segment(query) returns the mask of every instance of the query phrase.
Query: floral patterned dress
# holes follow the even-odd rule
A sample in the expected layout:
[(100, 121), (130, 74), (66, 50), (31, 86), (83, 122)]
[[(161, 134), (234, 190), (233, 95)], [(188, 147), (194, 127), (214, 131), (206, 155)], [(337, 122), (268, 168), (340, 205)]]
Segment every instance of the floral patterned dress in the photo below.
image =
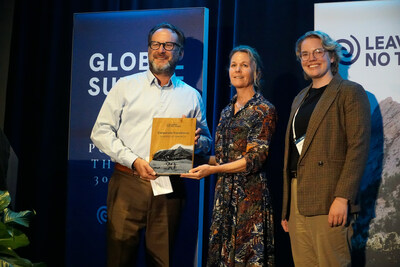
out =
[(275, 107), (260, 94), (256, 93), (241, 110), (234, 114), (234, 104), (238, 96), (233, 97), (230, 104), (222, 111), (220, 120), (216, 130), (215, 151), (216, 159), (219, 164), (231, 162), (242, 158), (246, 158), (246, 171), (239, 173), (223, 173), (219, 174), (215, 190), (213, 217), (210, 232), (207, 266), (274, 266), (274, 248), (272, 208), (266, 175), (262, 168), (267, 158), (271, 137), (275, 129), (276, 119)]

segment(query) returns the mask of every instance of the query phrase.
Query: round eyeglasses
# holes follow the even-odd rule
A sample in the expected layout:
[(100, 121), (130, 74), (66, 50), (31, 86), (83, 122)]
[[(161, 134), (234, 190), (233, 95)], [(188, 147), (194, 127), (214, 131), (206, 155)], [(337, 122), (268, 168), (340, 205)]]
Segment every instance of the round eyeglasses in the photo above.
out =
[(306, 51), (300, 53), (299, 57), (302, 61), (306, 61), (310, 59), (310, 55), (312, 54), (314, 58), (318, 59), (323, 57), (326, 51), (325, 49), (321, 48), (317, 48), (311, 53), (310, 53)]
[(179, 48), (182, 47), (178, 44), (174, 42), (169, 42), (161, 43), (156, 41), (152, 41), (149, 43), (149, 47), (153, 50), (158, 50), (160, 47), (162, 45), (166, 51), (170, 51), (174, 50), (175, 47)]

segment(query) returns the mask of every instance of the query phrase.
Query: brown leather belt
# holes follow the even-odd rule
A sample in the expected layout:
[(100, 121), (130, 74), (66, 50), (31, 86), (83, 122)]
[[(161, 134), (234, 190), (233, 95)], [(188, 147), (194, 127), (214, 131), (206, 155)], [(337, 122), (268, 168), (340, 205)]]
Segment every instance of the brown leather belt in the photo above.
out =
[(133, 170), (129, 168), (118, 163), (115, 163), (114, 168), (116, 170), (126, 173), (130, 175), (139, 175), (139, 173), (135, 170)]

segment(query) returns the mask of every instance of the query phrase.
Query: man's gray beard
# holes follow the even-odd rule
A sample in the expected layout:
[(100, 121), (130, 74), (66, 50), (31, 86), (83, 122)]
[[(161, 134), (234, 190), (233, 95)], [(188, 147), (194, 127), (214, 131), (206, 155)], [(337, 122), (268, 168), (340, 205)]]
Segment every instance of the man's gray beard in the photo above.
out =
[(175, 65), (171, 65), (169, 61), (165, 66), (159, 67), (154, 62), (150, 62), (150, 70), (155, 74), (171, 74), (173, 73), (175, 69)]

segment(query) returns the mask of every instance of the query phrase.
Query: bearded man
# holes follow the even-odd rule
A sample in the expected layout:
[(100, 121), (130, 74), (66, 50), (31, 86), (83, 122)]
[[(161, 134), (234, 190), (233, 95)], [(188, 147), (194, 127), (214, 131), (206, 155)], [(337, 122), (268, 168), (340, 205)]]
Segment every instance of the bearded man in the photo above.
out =
[(108, 218), (107, 225), (107, 260), (108, 266), (135, 266), (141, 231), (145, 229), (145, 241), (148, 266), (169, 266), (173, 241), (184, 199), (184, 188), (181, 178), (170, 176), (173, 193), (154, 196), (151, 186), (150, 181), (159, 178), (149, 164), (151, 133), (153, 118), (178, 118), (183, 117), (196, 118), (198, 127), (195, 136), (195, 153), (207, 153), (211, 145), (211, 137), (207, 125), (204, 107), (200, 93), (175, 76), (175, 68), (179, 60), (183, 59), (185, 39), (183, 32), (173, 25), (166, 23), (161, 23), (152, 28), (148, 35), (148, 50), (149, 70), (121, 78), (112, 88), (104, 102), (92, 131), (91, 138), (94, 144), (111, 158), (115, 163), (114, 171), (108, 186), (107, 207)]

